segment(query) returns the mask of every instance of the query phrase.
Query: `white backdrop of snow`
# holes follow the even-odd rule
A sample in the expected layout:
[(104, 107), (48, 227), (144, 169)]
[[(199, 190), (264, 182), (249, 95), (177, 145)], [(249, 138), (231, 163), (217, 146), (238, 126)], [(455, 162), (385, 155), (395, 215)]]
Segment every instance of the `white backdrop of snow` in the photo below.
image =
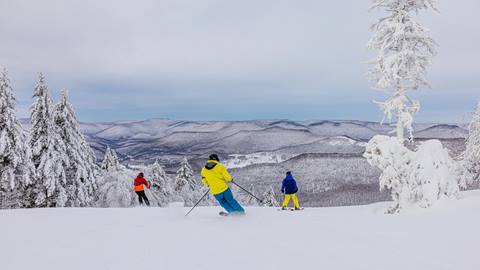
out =
[(62, 270), (81, 270), (90, 269), (123, 270), (139, 269), (146, 270), (183, 270), (187, 269), (204, 270), (223, 268), (231, 270), (260, 269), (275, 269), (384, 270), (426, 269), (443, 270), (480, 270), (477, 247), (480, 242), (480, 224), (480, 191), (462, 192), (464, 198), (447, 203), (439, 203), (436, 208), (422, 209), (402, 215), (383, 215), (387, 203), (351, 207), (309, 208), (301, 212), (283, 212), (268, 208), (246, 207), (247, 214), (243, 217), (221, 217), (217, 215), (219, 207), (199, 207), (187, 217), (183, 216), (188, 209), (183, 207), (110, 209), (82, 208), (2, 210), (0, 214), (0, 227), (4, 233), (0, 242), (0, 260), (2, 269), (14, 270), (37, 269)]

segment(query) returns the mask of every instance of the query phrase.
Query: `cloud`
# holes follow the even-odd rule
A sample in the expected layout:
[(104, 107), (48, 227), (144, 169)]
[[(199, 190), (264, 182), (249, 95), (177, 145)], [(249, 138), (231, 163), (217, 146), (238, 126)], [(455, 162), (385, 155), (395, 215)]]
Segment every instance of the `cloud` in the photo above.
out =
[[(364, 76), (367, 69), (366, 61), (373, 55), (365, 49), (365, 45), (371, 34), (367, 28), (380, 14), (368, 11), (370, 1), (252, 1), (190, 0), (152, 1), (46, 1), (1, 1), (0, 9), (4, 15), (0, 17), (0, 64), (8, 67), (20, 100), (20, 112), (26, 116), (37, 71), (46, 72), (50, 88), (56, 94), (63, 87), (69, 88), (80, 119), (90, 121), (126, 118), (137, 119), (153, 117), (212, 119), (292, 118), (348, 118), (381, 119), (371, 100), (382, 96), (371, 90)], [(479, 19), (475, 12), (480, 6), (477, 0), (468, 0), (461, 3), (440, 1), (441, 14), (431, 13), (421, 17), (441, 46), (429, 75), (436, 90), (421, 98), (439, 101), (438, 109), (442, 107), (448, 96), (456, 94), (461, 84), (466, 101), (451, 105), (455, 115), (471, 109), (478, 96), (480, 65), (480, 53), (476, 45), (480, 42)], [(441, 121), (445, 118), (432, 116), (425, 120)], [(430, 106), (427, 115), (433, 115), (437, 106)]]

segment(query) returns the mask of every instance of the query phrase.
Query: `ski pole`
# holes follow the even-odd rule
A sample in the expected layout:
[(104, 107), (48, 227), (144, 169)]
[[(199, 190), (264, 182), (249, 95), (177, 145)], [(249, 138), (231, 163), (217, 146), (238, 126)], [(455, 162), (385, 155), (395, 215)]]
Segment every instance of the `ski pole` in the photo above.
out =
[(209, 191), (208, 189), (205, 193), (198, 201), (190, 210), (190, 211), (187, 212), (185, 216), (186, 216), (191, 212), (192, 212), (197, 205), (208, 195)]
[(232, 180), (231, 182), (238, 187), (251, 196), (256, 199), (261, 203), (263, 203), (263, 200), (260, 199), (253, 194), (249, 191), (237, 184), (236, 182)]

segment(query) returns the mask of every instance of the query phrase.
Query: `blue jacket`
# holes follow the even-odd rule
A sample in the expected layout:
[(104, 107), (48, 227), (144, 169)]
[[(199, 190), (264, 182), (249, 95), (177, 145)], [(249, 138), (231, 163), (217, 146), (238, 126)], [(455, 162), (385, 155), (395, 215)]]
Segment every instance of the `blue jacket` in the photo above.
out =
[(285, 179), (283, 180), (282, 185), (281, 192), (285, 194), (295, 194), (298, 190), (298, 188), (295, 180), (292, 175), (287, 175)]

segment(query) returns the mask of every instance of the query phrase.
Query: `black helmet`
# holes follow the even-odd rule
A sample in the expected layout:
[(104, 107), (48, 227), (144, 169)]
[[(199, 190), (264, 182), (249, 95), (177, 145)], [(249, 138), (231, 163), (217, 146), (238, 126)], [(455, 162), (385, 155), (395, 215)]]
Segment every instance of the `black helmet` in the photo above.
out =
[(219, 158), (217, 154), (212, 154), (209, 156), (209, 160), (212, 160), (219, 161)]
[(287, 171), (286, 174), (287, 175), (291, 175), (291, 171)]

